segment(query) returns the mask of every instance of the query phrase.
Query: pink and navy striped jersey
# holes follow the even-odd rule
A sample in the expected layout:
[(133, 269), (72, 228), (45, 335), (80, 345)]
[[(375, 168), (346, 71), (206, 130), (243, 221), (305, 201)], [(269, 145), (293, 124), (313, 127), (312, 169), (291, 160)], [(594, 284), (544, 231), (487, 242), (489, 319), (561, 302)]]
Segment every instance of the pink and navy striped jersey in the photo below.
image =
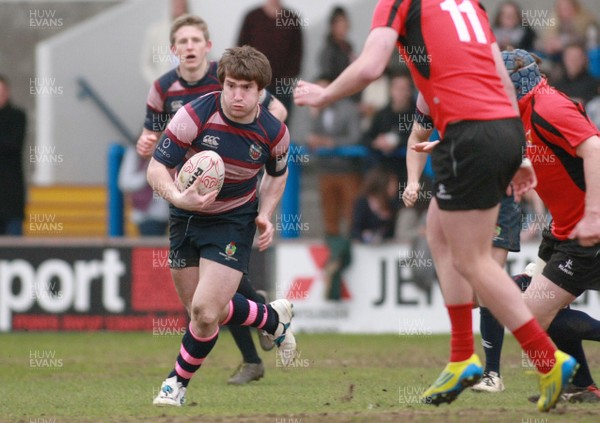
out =
[[(222, 157), (225, 165), (225, 178), (223, 186), (215, 202), (203, 214), (217, 214), (229, 211), (255, 200), (259, 173), (263, 167), (270, 176), (281, 176), (287, 171), (287, 160), (290, 138), (287, 126), (272, 115), (263, 105), (259, 105), (259, 112), (257, 118), (249, 124), (243, 124), (232, 121), (225, 116), (220, 103), (221, 91), (207, 94), (183, 106), (174, 116), (161, 137), (154, 152), (154, 158), (169, 168), (179, 167), (191, 156), (203, 150), (213, 150)], [(185, 216), (193, 212), (181, 210)]]
[(217, 62), (211, 61), (209, 64), (208, 70), (202, 79), (193, 83), (192, 84), (180, 77), (176, 69), (171, 70), (156, 80), (151, 88), (147, 99), (146, 110), (146, 115), (144, 126), (148, 130), (156, 132), (163, 132), (169, 121), (182, 106), (199, 97), (210, 92), (221, 90), (221, 86), (217, 76)]

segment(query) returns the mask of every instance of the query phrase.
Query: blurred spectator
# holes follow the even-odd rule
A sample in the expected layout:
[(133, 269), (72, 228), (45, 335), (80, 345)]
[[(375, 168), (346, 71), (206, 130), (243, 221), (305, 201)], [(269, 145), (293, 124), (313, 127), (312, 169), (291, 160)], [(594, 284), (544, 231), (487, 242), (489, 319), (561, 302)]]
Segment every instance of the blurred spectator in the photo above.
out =
[(396, 221), (400, 203), (398, 192), (398, 181), (396, 175), (391, 170), (381, 167), (374, 167), (366, 173), (359, 198), (355, 201), (354, 208), (351, 233), (352, 239), (368, 244), (377, 244), (394, 238)]
[(128, 146), (122, 161), (119, 175), (118, 184), (120, 189), (128, 198), (132, 207), (131, 220), (137, 226), (139, 234), (143, 236), (161, 236), (166, 235), (169, 215), (169, 206), (167, 202), (159, 196), (154, 194), (153, 190), (148, 183), (146, 176), (149, 158), (143, 158), (138, 155), (134, 146)]
[(262, 52), (268, 58), (272, 68), (272, 82), (267, 88), (285, 107), (288, 112), (287, 120), (289, 121), (291, 114), (293, 102), (293, 89), (300, 71), (303, 53), (302, 27), (304, 22), (297, 11), (284, 8), (279, 0), (265, 0), (263, 5), (247, 13), (243, 20), (238, 39), (238, 46), (249, 45)]
[(375, 114), (389, 102), (389, 78), (386, 71), (382, 76), (367, 86), (361, 93), (361, 100), (359, 105), (361, 116), (361, 130), (366, 131), (371, 125)]
[(141, 55), (141, 72), (144, 79), (149, 85), (153, 84), (155, 80), (178, 65), (178, 59), (171, 51), (171, 47), (168, 41), (172, 22), (178, 17), (189, 12), (187, 0), (170, 0), (171, 14), (170, 18), (159, 21), (149, 25), (146, 30)]
[(498, 11), (493, 22), (493, 31), (500, 49), (504, 50), (509, 46), (520, 49), (532, 51), (536, 35), (534, 31), (522, 17), (522, 8), (516, 2), (510, 1), (506, 1), (500, 4)]
[(588, 57), (584, 46), (580, 44), (571, 44), (564, 49), (562, 62), (564, 70), (564, 77), (556, 82), (555, 87), (575, 100), (580, 102), (584, 105), (596, 95), (598, 91), (599, 81), (592, 76), (588, 70)]
[(407, 143), (411, 130), (415, 112), (415, 104), (412, 80), (409, 73), (398, 72), (390, 76), (389, 90), (390, 94), (390, 101), (386, 106), (375, 113), (370, 126), (363, 137), (363, 143), (371, 149), (373, 155), (369, 159), (368, 166), (381, 165), (395, 172), (401, 183), (406, 181), (406, 165), (405, 152)]
[[(354, 202), (361, 183), (361, 165), (359, 159), (322, 154), (316, 159), (318, 172), (319, 187), (324, 223), (325, 240), (331, 254), (325, 269), (327, 285), (327, 298), (331, 300), (341, 300), (341, 273), (351, 263), (350, 252), (349, 229), (351, 224)], [(324, 148), (330, 148), (356, 145), (360, 137), (359, 122), (359, 113), (357, 104), (349, 98), (344, 98), (327, 107), (320, 109), (312, 109), (311, 131), (307, 140), (309, 148), (313, 151)], [(320, 85), (327, 85), (328, 81), (320, 80)]]
[(324, 47), (320, 50), (318, 65), (320, 69), (319, 73), (320, 77), (333, 81), (355, 58), (352, 45), (347, 39), (350, 26), (350, 22), (346, 10), (338, 6), (332, 10), (329, 20), (329, 31), (326, 38)]
[[(342, 231), (340, 223), (350, 224), (353, 204), (361, 182), (361, 172), (360, 161), (355, 158), (347, 158), (336, 155), (324, 155), (317, 158), (319, 173), (319, 181), (325, 221), (325, 231), (327, 235), (339, 235)], [(360, 136), (357, 104), (348, 99), (342, 99), (325, 108), (318, 110), (313, 110), (313, 116), (311, 124), (311, 131), (308, 137), (308, 146), (313, 151), (323, 148), (330, 148), (348, 146), (357, 144)], [(329, 82), (320, 81), (320, 83), (325, 85)]]
[(25, 184), (23, 166), (23, 150), (25, 141), (26, 123), (26, 115), (24, 111), (12, 105), (10, 100), (11, 96), (9, 82), (4, 76), (0, 75), (0, 177), (3, 182), (3, 187), (0, 193), (0, 235), (19, 236), (23, 234), (23, 224), (25, 204)]
[(403, 58), (399, 53), (398, 49), (394, 49), (386, 70), (379, 78), (371, 83), (362, 91), (361, 96), (360, 110), (362, 115), (361, 128), (364, 132), (370, 127), (375, 113), (387, 105), (390, 99), (390, 76), (399, 73), (405, 73), (409, 74), (409, 70)]
[(597, 20), (590, 11), (586, 10), (581, 4), (579, 0), (555, 0), (554, 11), (551, 20), (551, 24), (545, 26), (545, 30), (542, 34), (541, 45), (541, 49), (549, 58), (555, 62), (560, 61), (560, 53), (569, 45), (575, 43), (585, 44), (586, 43), (593, 43), (597, 44), (597, 31), (598, 25)]

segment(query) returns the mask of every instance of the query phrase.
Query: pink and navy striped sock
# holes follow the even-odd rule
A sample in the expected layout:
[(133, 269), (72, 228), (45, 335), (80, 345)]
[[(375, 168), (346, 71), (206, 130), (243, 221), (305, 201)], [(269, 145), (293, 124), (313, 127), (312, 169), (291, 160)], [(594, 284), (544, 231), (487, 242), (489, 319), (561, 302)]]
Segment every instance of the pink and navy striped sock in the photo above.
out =
[(273, 335), (278, 326), (279, 320), (277, 313), (270, 305), (257, 303), (249, 300), (240, 294), (236, 293), (229, 304), (229, 314), (220, 325), (244, 326), (252, 326), (264, 330)]
[(201, 366), (206, 357), (213, 348), (216, 343), (219, 333), (219, 329), (211, 336), (207, 338), (200, 338), (193, 333), (190, 323), (183, 337), (179, 354), (176, 361), (174, 370), (170, 373), (168, 377), (177, 376), (177, 381), (186, 387), (194, 374)]

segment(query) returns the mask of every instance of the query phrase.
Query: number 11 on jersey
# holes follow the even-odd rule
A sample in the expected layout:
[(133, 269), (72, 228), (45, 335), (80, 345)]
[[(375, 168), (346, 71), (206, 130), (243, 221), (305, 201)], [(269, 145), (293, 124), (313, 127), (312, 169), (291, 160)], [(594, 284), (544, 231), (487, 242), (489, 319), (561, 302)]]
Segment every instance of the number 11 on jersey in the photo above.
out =
[(445, 0), (440, 5), (441, 9), (450, 13), (451, 18), (457, 31), (460, 42), (471, 42), (471, 36), (467, 27), (467, 24), (463, 16), (463, 12), (466, 15), (475, 35), (477, 42), (484, 44), (487, 44), (487, 38), (478, 17), (475, 9), (470, 0), (464, 0), (459, 6), (455, 0)]

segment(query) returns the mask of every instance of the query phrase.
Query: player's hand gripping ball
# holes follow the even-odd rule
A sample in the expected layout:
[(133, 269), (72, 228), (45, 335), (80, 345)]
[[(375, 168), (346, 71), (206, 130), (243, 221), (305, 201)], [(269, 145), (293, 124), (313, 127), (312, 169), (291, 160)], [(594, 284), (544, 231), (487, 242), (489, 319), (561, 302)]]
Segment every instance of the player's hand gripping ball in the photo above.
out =
[(176, 176), (176, 183), (180, 191), (187, 189), (198, 179), (200, 180), (197, 185), (199, 193), (203, 195), (215, 191), (220, 191), (223, 185), (225, 172), (223, 159), (215, 152), (209, 150), (199, 152), (188, 159), (184, 164)]

